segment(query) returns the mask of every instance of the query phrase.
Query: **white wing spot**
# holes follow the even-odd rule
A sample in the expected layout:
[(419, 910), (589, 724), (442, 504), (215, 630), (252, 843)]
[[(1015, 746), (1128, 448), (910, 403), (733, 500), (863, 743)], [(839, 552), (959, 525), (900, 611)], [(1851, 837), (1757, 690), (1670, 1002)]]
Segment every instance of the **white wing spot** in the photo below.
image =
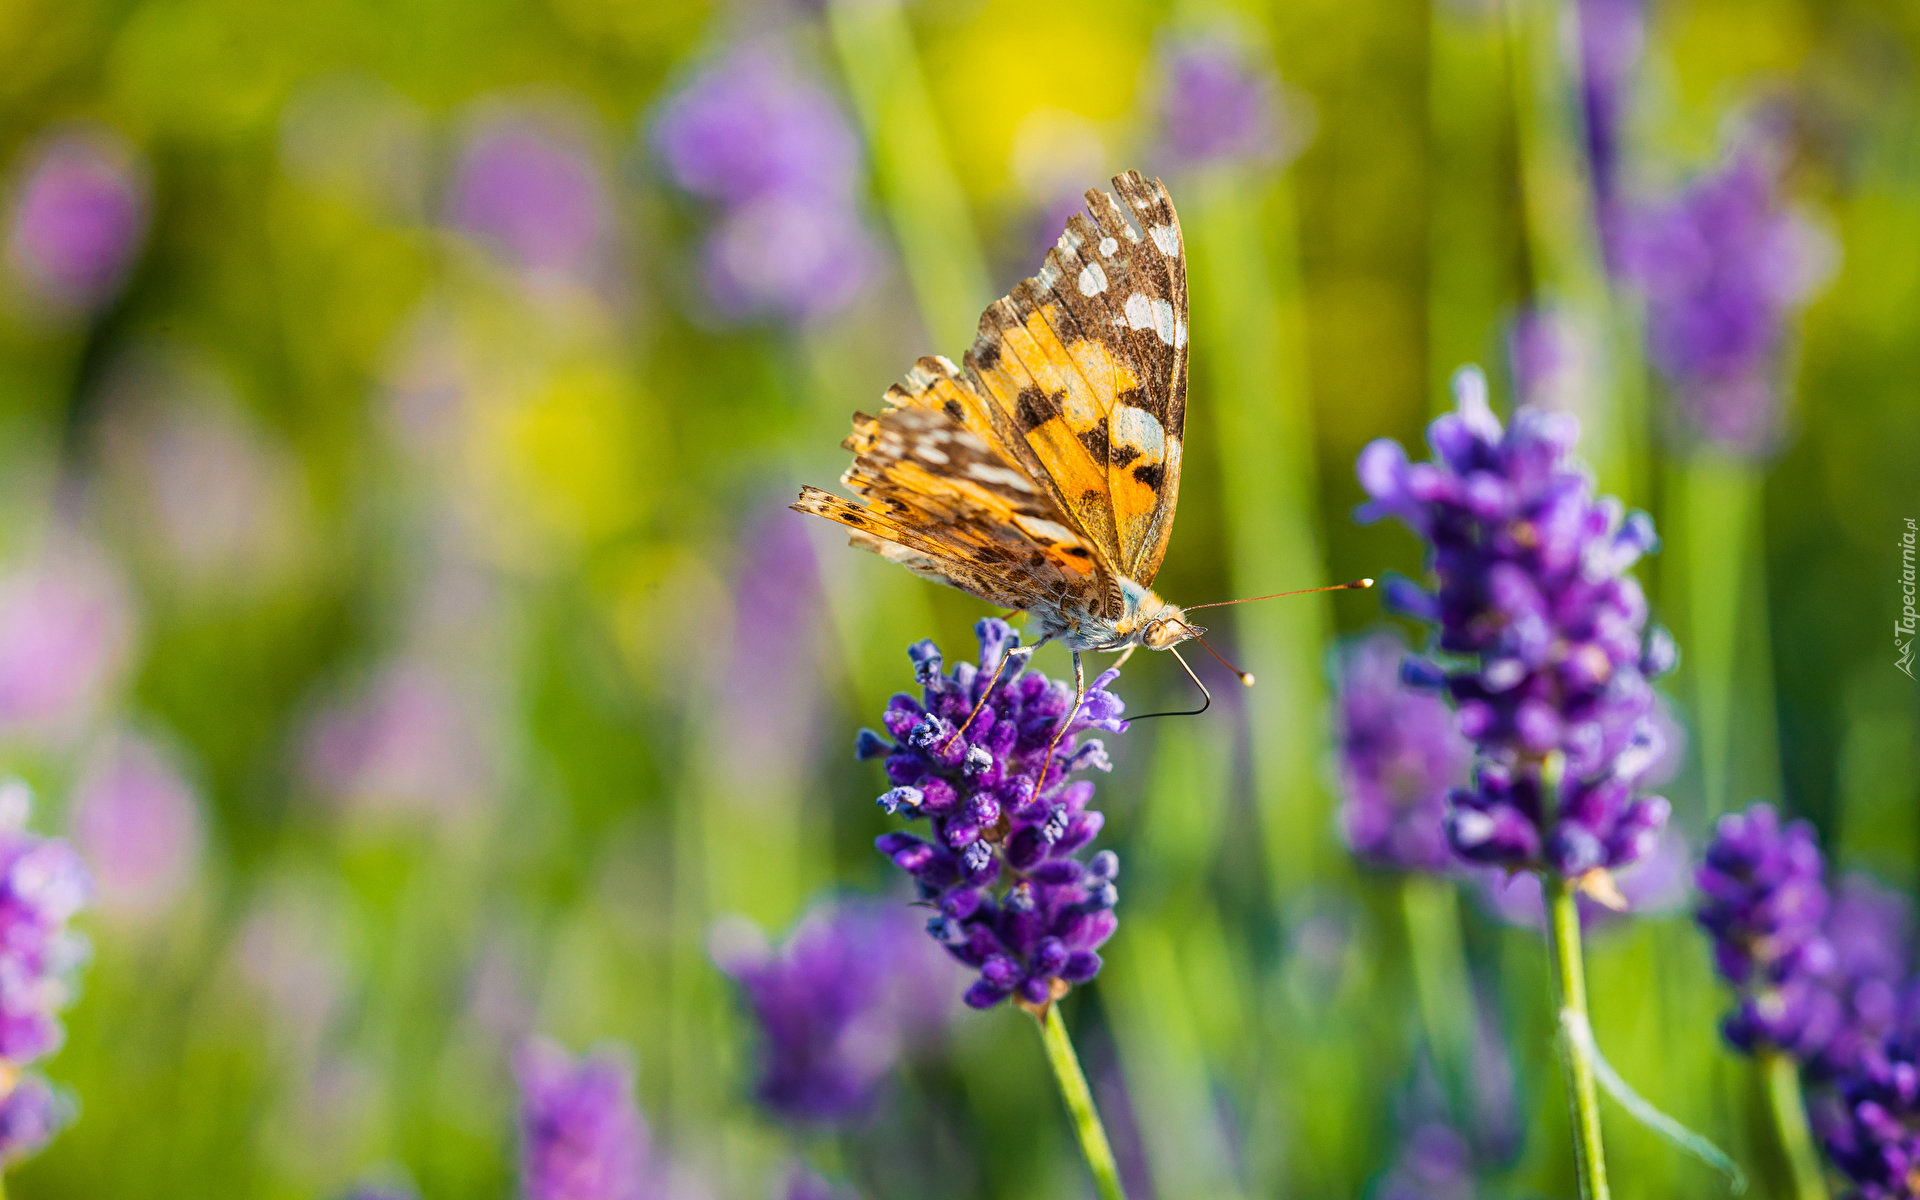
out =
[(1082, 243), (1082, 238), (1074, 229), (1068, 228), (1060, 236), (1057, 243), (1062, 252), (1073, 253)]
[(1176, 325), (1174, 346), (1178, 347), (1185, 346), (1188, 341), (1188, 325), (1186, 319), (1179, 319)]
[(1124, 311), (1129, 327), (1133, 329), (1146, 329), (1154, 327), (1155, 319), (1152, 302), (1143, 294), (1137, 292), (1130, 295), (1125, 302)]
[(1036, 283), (1043, 289), (1051, 289), (1058, 278), (1058, 273), (1050, 264), (1042, 266), (1035, 276)]
[(1104, 270), (1098, 262), (1086, 264), (1080, 272), (1078, 278), (1078, 288), (1084, 296), (1092, 297), (1107, 290), (1108, 283)]
[(922, 444), (917, 449), (917, 457), (926, 462), (938, 465), (945, 465), (951, 462), (950, 457), (945, 453), (928, 445)]
[(1014, 523), (1030, 536), (1056, 543), (1077, 543), (1079, 539), (1071, 530), (1055, 522), (1018, 513), (1014, 519)]
[(1167, 446), (1165, 432), (1159, 421), (1146, 410), (1129, 405), (1115, 405), (1110, 420), (1110, 435), (1113, 445), (1128, 447), (1138, 450), (1146, 461), (1155, 463), (1164, 462)]
[(1012, 469), (983, 462), (974, 462), (968, 466), (968, 475), (977, 480), (988, 483), (995, 483), (1025, 493), (1031, 493), (1034, 489), (1025, 477)]
[(1180, 251), (1180, 235), (1177, 229), (1169, 225), (1153, 225), (1149, 231), (1152, 240), (1164, 255), (1171, 257), (1177, 256)]
[(1104, 237), (1099, 245), (1099, 251), (1102, 256), (1110, 257), (1117, 252), (1119, 244), (1114, 237)]
[(1152, 312), (1152, 323), (1159, 338), (1170, 347), (1176, 345), (1177, 323), (1171, 303), (1161, 299), (1155, 299), (1151, 302)]
[(1124, 229), (1124, 235), (1130, 242), (1139, 243), (1141, 240), (1140, 234), (1130, 226)]

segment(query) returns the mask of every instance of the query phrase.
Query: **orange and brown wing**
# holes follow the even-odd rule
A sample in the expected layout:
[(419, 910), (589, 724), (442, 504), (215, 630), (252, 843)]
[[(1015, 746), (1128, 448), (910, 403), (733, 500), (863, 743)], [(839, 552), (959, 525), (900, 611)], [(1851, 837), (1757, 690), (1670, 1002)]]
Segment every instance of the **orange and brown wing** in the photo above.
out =
[(1113, 180), (1117, 195), (1091, 189), (1086, 195), (1092, 218), (1075, 214), (1039, 272), (985, 312), (975, 345), (965, 358), (967, 375), (991, 405), (984, 417), (1007, 452), (1041, 481), (1114, 572), (1150, 585), (1165, 553), (1177, 504), (1187, 377), (1187, 299), (1183, 247), (1177, 214), (1164, 187), (1131, 171)]
[(891, 406), (875, 417), (857, 413), (846, 446), (856, 457), (841, 481), (865, 503), (855, 504), (815, 488), (805, 488), (793, 508), (833, 520), (853, 530), (853, 543), (1000, 606), (1018, 609), (1038, 608), (1116, 616), (1121, 602), (1117, 582), (1092, 545), (1072, 527), (1050, 496), (1022, 466), (1001, 454), (984, 417), (985, 405), (942, 359), (922, 359), (909, 378), (910, 387), (890, 391)]

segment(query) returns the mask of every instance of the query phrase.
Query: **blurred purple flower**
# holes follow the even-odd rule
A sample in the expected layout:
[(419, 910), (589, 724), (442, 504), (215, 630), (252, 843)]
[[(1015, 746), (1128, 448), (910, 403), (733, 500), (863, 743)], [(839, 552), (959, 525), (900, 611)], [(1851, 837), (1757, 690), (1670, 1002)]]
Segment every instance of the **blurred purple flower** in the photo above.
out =
[(1780, 375), (1789, 319), (1830, 269), (1833, 250), (1807, 220), (1783, 207), (1776, 194), (1775, 170), (1761, 152), (1738, 153), (1723, 169), (1698, 179), (1674, 198), (1637, 210), (1628, 226), (1622, 253), (1628, 271), (1646, 296), (1649, 356), (1671, 385), (1687, 425), (1698, 436), (1731, 452), (1752, 455), (1768, 451), (1779, 437)]
[(520, 1086), (521, 1191), (525, 1200), (643, 1200), (652, 1190), (648, 1185), (649, 1133), (634, 1100), (632, 1070), (614, 1051), (602, 1049), (577, 1059), (549, 1039), (533, 1038), (524, 1043), (515, 1057), (515, 1074)]
[(91, 752), (75, 788), (70, 818), (73, 837), (95, 880), (101, 912), (124, 918), (154, 917), (164, 911), (194, 877), (202, 840), (200, 807), (195, 791), (160, 747), (136, 735), (123, 734), (105, 740)]
[(56, 1050), (65, 1036), (57, 1015), (71, 1000), (70, 978), (89, 953), (86, 939), (69, 928), (70, 919), (89, 903), (92, 885), (80, 856), (65, 839), (38, 837), (26, 829), (32, 796), (25, 785), (16, 780), (0, 783), (0, 1065), (17, 1070)]
[(489, 246), (517, 271), (538, 279), (592, 280), (600, 271), (613, 232), (610, 200), (602, 171), (584, 140), (553, 123), (522, 113), (500, 113), (481, 121), (466, 139), (450, 188), (446, 211), (449, 224)]
[(1610, 272), (1620, 273), (1618, 240), (1621, 205), (1620, 187), (1623, 129), (1630, 100), (1630, 87), (1645, 46), (1644, 0), (1578, 0), (1574, 10), (1579, 32), (1578, 42), (1584, 139), (1603, 248)]
[(734, 206), (774, 194), (787, 194), (851, 200), (860, 169), (860, 144), (833, 97), (822, 87), (801, 76), (789, 57), (763, 44), (745, 44), (704, 69), (665, 102), (654, 121), (654, 138), (671, 179), (687, 193)]
[(76, 1107), (71, 1099), (37, 1074), (29, 1073), (19, 1078), (0, 1100), (0, 1168), (9, 1167), (36, 1154), (75, 1118)]
[(404, 659), (389, 664), (361, 691), (339, 706), (322, 710), (313, 719), (306, 734), (304, 755), (307, 777), (327, 797), (361, 811), (379, 814), (422, 814), (454, 818), (472, 811), (486, 791), (489, 777), (484, 742), (460, 696), (444, 675), (425, 663)]
[(60, 310), (96, 310), (114, 299), (144, 241), (148, 220), (148, 193), (142, 154), (116, 132), (96, 127), (63, 131), (43, 142), (23, 168), (10, 223), (7, 251), (14, 271), (39, 300)]
[(834, 314), (855, 298), (877, 271), (878, 253), (852, 205), (815, 194), (774, 192), (740, 204), (724, 215), (710, 234), (704, 248), (705, 280), (716, 309), (731, 321), (770, 317), (795, 323), (808, 323)]
[(1528, 308), (1516, 316), (1508, 332), (1508, 354), (1516, 404), (1583, 417), (1592, 409), (1596, 369), (1599, 356), (1595, 332), (1568, 313), (1554, 308)]
[(1168, 39), (1160, 48), (1159, 63), (1164, 79), (1159, 98), (1159, 156), (1175, 169), (1190, 169), (1241, 162), (1271, 161), (1283, 154), (1279, 88), (1275, 74), (1252, 64), (1245, 49), (1223, 34)]
[(1838, 1020), (1832, 1034), (1807, 1064), (1815, 1077), (1831, 1077), (1848, 1070), (1902, 1022), (1913, 963), (1914, 912), (1912, 903), (1906, 895), (1882, 887), (1864, 875), (1850, 874), (1834, 885), (1822, 931), (1832, 954), (1832, 970), (1826, 982), (1837, 1002)]
[(1472, 1200), (1477, 1191), (1471, 1150), (1467, 1142), (1455, 1130), (1440, 1122), (1429, 1122), (1415, 1129), (1402, 1148), (1396, 1165), (1380, 1183), (1374, 1195), (1375, 1200)]
[(818, 714), (804, 699), (813, 685), (820, 603), (819, 581), (813, 548), (802, 522), (783, 505), (770, 503), (751, 514), (742, 531), (734, 584), (731, 668), (724, 673), (723, 720), (733, 749), (720, 765), (745, 791), (762, 786), (770, 779), (789, 780), (811, 741)]
[(1700, 896), (1695, 919), (1713, 940), (1715, 966), (1720, 976), (1735, 987), (1740, 1003), (1722, 1024), (1724, 1036), (1735, 1048), (1750, 1053), (1773, 1046), (1803, 1060), (1818, 1051), (1832, 1035), (1839, 1019), (1838, 1005), (1824, 981), (1834, 964), (1833, 950), (1822, 932), (1830, 900), (1823, 878), (1825, 864), (1811, 826), (1802, 820), (1783, 826), (1771, 805), (1757, 804), (1742, 813), (1727, 814), (1718, 821), (1695, 880)]
[(57, 736), (74, 730), (92, 718), (110, 684), (125, 665), (132, 639), (133, 607), (121, 575), (104, 555), (88, 543), (55, 534), (36, 559), (0, 574), (0, 733)]
[(1850, 1195), (1858, 1200), (1913, 1200), (1920, 1195), (1920, 1033), (1905, 1031), (1891, 1035), (1872, 1048), (1838, 1080), (1839, 1112), (1818, 1123), (1818, 1131), (1827, 1155), (1854, 1186)]
[(827, 91), (802, 77), (788, 57), (764, 44), (749, 42), (708, 67), (664, 103), (654, 123), (654, 137), (670, 178), (687, 193), (717, 202), (723, 209), (703, 248), (704, 282), (717, 311), (728, 320), (742, 321), (768, 317), (795, 323), (815, 322), (840, 310), (859, 293), (877, 270), (878, 252), (858, 212), (859, 140)]
[(922, 899), (939, 907), (927, 930), (957, 959), (981, 973), (964, 998), (971, 1007), (988, 1008), (1012, 996), (1037, 1010), (1095, 976), (1102, 965), (1097, 950), (1116, 930), (1118, 856), (1106, 849), (1084, 863), (1073, 856), (1097, 836), (1105, 817), (1088, 807), (1095, 791), (1091, 781), (1066, 782), (1075, 770), (1111, 768), (1102, 742), (1078, 737), (1085, 730), (1124, 731), (1123, 702), (1106, 688), (1119, 676), (1114, 668), (1097, 677), (1061, 739), (1044, 778), (1038, 777), (1050, 746), (1073, 704), (1073, 688), (1020, 666), (1004, 672), (963, 737), (955, 736), (986, 690), (1001, 657), (1018, 647), (1018, 636), (1005, 621), (989, 618), (976, 622), (980, 665), (962, 662), (943, 675), (941, 653), (930, 640), (908, 647), (923, 697), (896, 694), (882, 720), (888, 737), (862, 729), (855, 746), (860, 759), (883, 758), (893, 788), (878, 799), (885, 811), (930, 819), (933, 841), (900, 831), (881, 835), (875, 846), (914, 879)]
[[(1362, 450), (1357, 475), (1371, 498), (1355, 515), (1364, 522), (1394, 516), (1427, 541), (1438, 590), (1432, 593), (1406, 580), (1388, 580), (1387, 603), (1405, 613), (1439, 624), (1439, 650), (1475, 660), (1449, 670), (1421, 658), (1407, 661), (1402, 677), (1419, 686), (1445, 687), (1455, 701), (1461, 731), (1476, 743), (1479, 759), (1473, 787), (1454, 790), (1446, 828), (1455, 852), (1474, 862), (1511, 869), (1551, 869), (1604, 895), (1611, 873), (1649, 852), (1669, 814), (1665, 798), (1634, 795), (1660, 751), (1648, 678), (1673, 666), (1674, 644), (1662, 629), (1647, 633), (1645, 596), (1628, 569), (1657, 543), (1651, 520), (1610, 498), (1595, 499), (1589, 476), (1572, 454), (1579, 424), (1568, 416), (1521, 407), (1505, 429), (1488, 406), (1484, 376), (1471, 367), (1455, 375), (1458, 410), (1434, 421), (1427, 430), (1435, 461), (1411, 465), (1402, 446), (1383, 438)], [(1565, 767), (1549, 822), (1547, 766), (1557, 755)]]
[(1341, 820), (1348, 846), (1359, 858), (1378, 866), (1407, 871), (1445, 872), (1459, 865), (1448, 843), (1444, 826), (1448, 790), (1465, 783), (1473, 749), (1457, 731), (1453, 712), (1436, 694), (1407, 687), (1399, 678), (1406, 647), (1396, 634), (1383, 631), (1348, 644), (1341, 652), (1338, 709), (1343, 797)]
[(89, 901), (91, 885), (81, 859), (67, 840), (37, 837), (26, 829), (32, 798), (26, 785), (17, 780), (0, 782), (0, 1166), (32, 1155), (71, 1118), (71, 1107), (42, 1077), (26, 1069), (58, 1048), (65, 1034), (57, 1015), (72, 999), (72, 977), (88, 955), (87, 941), (68, 924)]
[(903, 906), (875, 901), (840, 900), (816, 907), (800, 922), (782, 947), (768, 948), (755, 929), (734, 932), (732, 945), (724, 944), (727, 931), (716, 930), (715, 958), (741, 989), (756, 1019), (762, 1041), (756, 1095), (765, 1106), (786, 1119), (803, 1122), (834, 1122), (855, 1119), (870, 1109), (885, 1078), (899, 1061), (905, 1041), (937, 1028), (947, 1008), (954, 973)]

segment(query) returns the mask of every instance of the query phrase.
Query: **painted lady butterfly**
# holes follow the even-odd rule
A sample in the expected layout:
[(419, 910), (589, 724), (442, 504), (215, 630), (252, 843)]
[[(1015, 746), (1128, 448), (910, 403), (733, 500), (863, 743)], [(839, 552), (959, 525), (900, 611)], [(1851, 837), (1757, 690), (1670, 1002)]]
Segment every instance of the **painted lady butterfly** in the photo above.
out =
[(1077, 691), (1084, 695), (1083, 652), (1170, 648), (1204, 632), (1150, 589), (1169, 542), (1178, 498), (1187, 385), (1188, 322), (1185, 259), (1179, 220), (1164, 185), (1130, 171), (1113, 179), (1116, 193), (1088, 190), (1089, 215), (1075, 214), (1038, 272), (988, 308), (962, 367), (942, 357), (922, 357), (877, 417), (858, 413), (845, 445), (856, 457), (841, 481), (864, 505), (806, 486), (792, 508), (849, 526), (853, 544), (994, 604), (1030, 613), (1038, 636), (1020, 655), (1054, 639), (1073, 652)]

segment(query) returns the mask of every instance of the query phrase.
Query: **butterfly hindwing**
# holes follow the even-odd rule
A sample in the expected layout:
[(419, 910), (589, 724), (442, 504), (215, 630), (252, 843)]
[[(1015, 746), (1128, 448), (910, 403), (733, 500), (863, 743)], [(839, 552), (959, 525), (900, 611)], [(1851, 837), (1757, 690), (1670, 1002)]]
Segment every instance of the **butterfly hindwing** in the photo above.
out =
[(1183, 249), (1177, 216), (1163, 186), (1131, 172), (1114, 179), (1117, 196), (1096, 190), (1086, 193), (1093, 220), (1076, 214), (1039, 272), (988, 309), (965, 365), (994, 405), (993, 423), (1010, 452), (1026, 462), (1116, 573), (1149, 585), (1164, 554), (1177, 501), (1186, 388), (1187, 304)]
[(1004, 456), (984, 421), (985, 402), (940, 359), (923, 359), (904, 387), (889, 393), (892, 405), (877, 416), (856, 414), (848, 446), (857, 456), (841, 482), (867, 502), (861, 507), (814, 488), (805, 489), (796, 507), (850, 527), (857, 543), (921, 573), (1011, 609), (1043, 607), (1117, 615), (1120, 598), (1112, 572), (1024, 467)]

